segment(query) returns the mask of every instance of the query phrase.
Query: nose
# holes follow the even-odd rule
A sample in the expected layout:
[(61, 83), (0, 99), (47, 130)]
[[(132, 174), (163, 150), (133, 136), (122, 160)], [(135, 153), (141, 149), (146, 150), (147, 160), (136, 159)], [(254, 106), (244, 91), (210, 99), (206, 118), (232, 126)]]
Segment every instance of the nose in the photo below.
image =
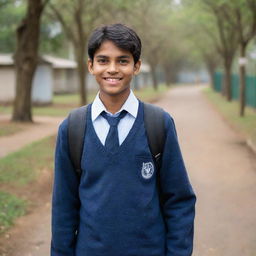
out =
[(107, 72), (110, 74), (113, 74), (118, 73), (118, 68), (115, 62), (110, 62), (108, 66)]

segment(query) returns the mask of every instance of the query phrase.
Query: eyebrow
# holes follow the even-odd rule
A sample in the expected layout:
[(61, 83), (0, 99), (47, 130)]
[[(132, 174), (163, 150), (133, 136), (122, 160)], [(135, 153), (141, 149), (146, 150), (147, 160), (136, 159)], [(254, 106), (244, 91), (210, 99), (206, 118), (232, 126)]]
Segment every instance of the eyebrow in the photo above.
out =
[[(127, 59), (132, 58), (128, 55), (121, 55), (123, 56), (119, 56), (116, 58), (121, 59)], [(109, 58), (109, 56), (103, 55), (97, 55), (99, 56), (94, 56), (99, 59), (100, 58)]]

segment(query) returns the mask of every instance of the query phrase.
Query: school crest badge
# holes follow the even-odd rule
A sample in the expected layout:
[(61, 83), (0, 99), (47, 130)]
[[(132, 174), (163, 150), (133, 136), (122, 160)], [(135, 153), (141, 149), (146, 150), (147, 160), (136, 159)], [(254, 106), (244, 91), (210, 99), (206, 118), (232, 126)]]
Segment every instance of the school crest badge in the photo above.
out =
[(152, 162), (143, 163), (145, 162), (143, 162), (142, 170), (141, 171), (142, 177), (146, 179), (150, 179), (152, 176), (154, 172), (154, 166)]

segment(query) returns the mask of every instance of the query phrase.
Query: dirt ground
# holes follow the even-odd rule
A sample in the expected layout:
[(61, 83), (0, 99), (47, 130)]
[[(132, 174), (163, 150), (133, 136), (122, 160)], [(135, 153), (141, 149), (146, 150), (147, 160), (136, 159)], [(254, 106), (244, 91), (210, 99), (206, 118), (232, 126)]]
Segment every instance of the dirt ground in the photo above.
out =
[[(256, 187), (256, 155), (245, 145), (245, 138), (233, 130), (202, 95), (201, 86), (183, 86), (170, 90), (157, 104), (165, 108), (174, 117), (184, 158), (192, 184), (197, 195), (197, 200), (195, 230), (195, 247), (193, 256), (256, 256), (256, 205), (255, 201)], [(35, 210), (18, 220), (16, 225), (2, 238), (1, 243), (3, 247), (0, 256), (49, 256), (50, 234), (50, 206), (51, 176), (47, 172), (41, 179), (41, 189), (39, 202)]]
[[(21, 148), (27, 144), (29, 144), (34, 141), (39, 140), (45, 137), (56, 133), (56, 128), (60, 122), (61, 122), (62, 118), (56, 117), (45, 117), (41, 116), (43, 117), (35, 117), (34, 120), (34, 124), (27, 124), (25, 129), (20, 132), (13, 135), (9, 136), (0, 137), (0, 157), (3, 157), (9, 153), (12, 152), (16, 151)], [(0, 117), (0, 121), (5, 121), (10, 119), (10, 115), (1, 115)]]

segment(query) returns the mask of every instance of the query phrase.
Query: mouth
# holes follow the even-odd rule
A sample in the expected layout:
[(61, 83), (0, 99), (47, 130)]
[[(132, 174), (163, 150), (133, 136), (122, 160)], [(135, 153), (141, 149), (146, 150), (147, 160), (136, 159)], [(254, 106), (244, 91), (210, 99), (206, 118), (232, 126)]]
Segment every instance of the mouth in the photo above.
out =
[(104, 77), (104, 81), (105, 80), (112, 83), (122, 80), (122, 78), (116, 77)]

